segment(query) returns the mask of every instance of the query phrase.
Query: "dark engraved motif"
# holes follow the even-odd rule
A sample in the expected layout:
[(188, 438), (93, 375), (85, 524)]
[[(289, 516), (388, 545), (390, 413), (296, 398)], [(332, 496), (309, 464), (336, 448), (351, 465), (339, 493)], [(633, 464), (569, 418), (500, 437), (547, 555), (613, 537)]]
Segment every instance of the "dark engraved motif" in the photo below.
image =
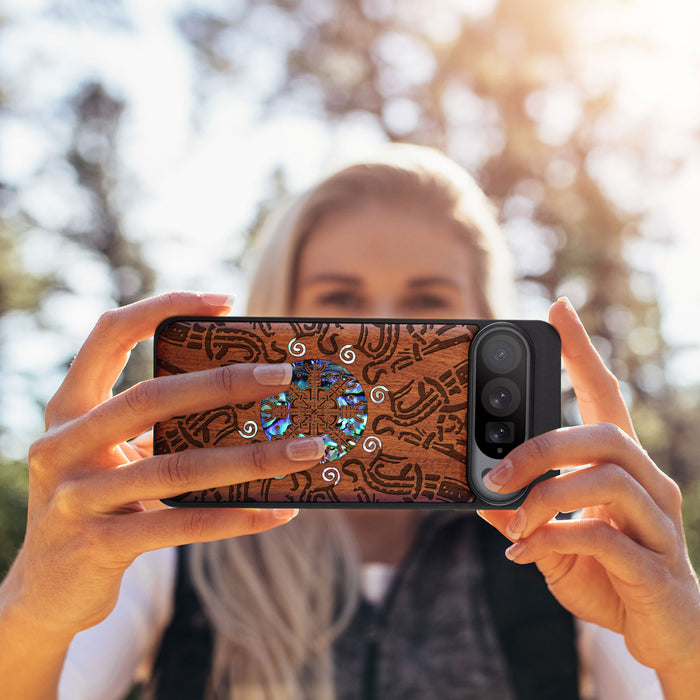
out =
[(263, 361), (271, 363), (284, 361), (285, 353), (276, 344), (265, 342), (265, 331), (259, 327), (270, 324), (253, 324), (263, 331), (261, 339), (260, 332), (241, 328), (230, 327), (224, 322), (196, 323), (176, 322), (166, 327), (159, 335), (159, 340), (176, 345), (181, 345), (194, 350), (204, 350), (208, 359), (219, 361), (221, 365), (231, 362), (258, 362)]
[(156, 341), (156, 367), (158, 376), (211, 368), (239, 362), (293, 362), (293, 380), (287, 391), (263, 401), (229, 406), (165, 421), (155, 425), (154, 449), (158, 454), (211, 445), (237, 445), (296, 435), (325, 435), (327, 447), (325, 458), (318, 466), (276, 479), (259, 480), (184, 494), (173, 500), (214, 502), (331, 503), (425, 502), (466, 503), (475, 501), (466, 479), (468, 350), (477, 326), (437, 322), (387, 323), (239, 319), (217, 320), (178, 320), (164, 327)]

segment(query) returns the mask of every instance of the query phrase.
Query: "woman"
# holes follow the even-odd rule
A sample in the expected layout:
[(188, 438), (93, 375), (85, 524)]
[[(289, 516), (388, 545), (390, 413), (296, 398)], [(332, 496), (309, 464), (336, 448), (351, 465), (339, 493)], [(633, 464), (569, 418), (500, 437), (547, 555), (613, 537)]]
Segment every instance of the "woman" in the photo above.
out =
[[(162, 509), (152, 502), (181, 492), (304, 469), (319, 459), (322, 446), (314, 439), (281, 440), (255, 447), (193, 450), (185, 457), (149, 456), (148, 439), (127, 440), (167, 417), (260, 398), (284, 390), (287, 368), (239, 365), (209, 372), (150, 380), (111, 398), (111, 388), (134, 344), (150, 336), (164, 316), (227, 313), (230, 301), (219, 295), (173, 294), (106, 313), (87, 340), (47, 411), (47, 433), (31, 447), (29, 516), (25, 545), (1, 587), (0, 668), (8, 697), (46, 697), (55, 692), (68, 647), (77, 632), (108, 619), (77, 642), (71, 657), (87, 653), (105, 629), (112, 642), (99, 656), (100, 665), (117, 672), (103, 677), (102, 698), (120, 680), (128, 686), (135, 659), (164, 635), (156, 666), (155, 693), (165, 698), (168, 677), (183, 688), (191, 671), (176, 651), (198, 627), (213, 642), (199, 668), (212, 660), (210, 688), (235, 697), (261, 698), (394, 696), (431, 697), (517, 697), (529, 670), (514, 667), (509, 643), (522, 629), (498, 630), (499, 605), (488, 597), (490, 547), (479, 549), (494, 529), (474, 526), (478, 519), (459, 513), (446, 524), (412, 511), (308, 512), (281, 528), (246, 538), (293, 519), (295, 511)], [(678, 487), (655, 466), (637, 442), (615, 379), (604, 367), (570, 305), (562, 299), (552, 306), (549, 318), (561, 335), (564, 360), (577, 394), (584, 425), (547, 434), (518, 447), (490, 475), (492, 490), (514, 491), (550, 469), (586, 465), (536, 486), (518, 512), (486, 512), (481, 515), (513, 542), (506, 555), (517, 563), (536, 562), (552, 594), (575, 616), (619, 633), (636, 660), (655, 669), (667, 698), (690, 698), (700, 682), (700, 591), (684, 545)], [(381, 162), (343, 170), (300, 199), (270, 227), (251, 292), (248, 313), (341, 316), (475, 317), (505, 315), (508, 272), (498, 230), (483, 195), (463, 170), (430, 150), (404, 147)], [(470, 587), (460, 606), (443, 609), (436, 624), (392, 628), (391, 646), (362, 643), (362, 659), (355, 643), (367, 630), (368, 606), (355, 606), (360, 586), (368, 597), (398, 596), (406, 587), (406, 564), (427, 538), (450, 554), (432, 559), (440, 574), (423, 566), (412, 571), (416, 605), (401, 619), (421, 620), (421, 607), (433, 602), (424, 591), (451, 581), (456, 569)], [(140, 586), (114, 610), (125, 568), (142, 552), (188, 542), (211, 542), (188, 550), (189, 566), (179, 564), (174, 613), (158, 603), (173, 585)], [(172, 549), (137, 561), (147, 582), (163, 576), (161, 563), (173, 568)], [(140, 609), (130, 619), (149, 622), (146, 632), (122, 627), (130, 606)], [(580, 521), (550, 522), (556, 512), (584, 509)], [(451, 655), (465, 644), (473, 655), (471, 664)], [(437, 692), (443, 674), (459, 681)], [(394, 674), (387, 679), (385, 661), (392, 654)], [(63, 680), (76, 668), (69, 659)], [(454, 659), (450, 667), (438, 665), (443, 658)], [(491, 579), (496, 587), (511, 574)]]

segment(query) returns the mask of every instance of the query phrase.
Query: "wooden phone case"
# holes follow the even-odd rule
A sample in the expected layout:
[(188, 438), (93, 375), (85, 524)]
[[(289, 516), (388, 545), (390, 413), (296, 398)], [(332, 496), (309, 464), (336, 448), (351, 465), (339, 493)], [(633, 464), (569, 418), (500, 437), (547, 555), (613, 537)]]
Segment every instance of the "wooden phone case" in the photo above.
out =
[(205, 412), (175, 417), (154, 426), (154, 454), (164, 454), (192, 448), (229, 445), (303, 435), (326, 436), (327, 452), (321, 463), (309, 469), (279, 477), (185, 493), (164, 502), (173, 505), (252, 505), (382, 506), (481, 507), (470, 486), (467, 467), (468, 438), (469, 349), (476, 335), (489, 321), (381, 321), (249, 318), (177, 318), (165, 320), (155, 337), (155, 374), (161, 376), (214, 368), (233, 363), (292, 363), (294, 372), (289, 391), (262, 401), (220, 407)]

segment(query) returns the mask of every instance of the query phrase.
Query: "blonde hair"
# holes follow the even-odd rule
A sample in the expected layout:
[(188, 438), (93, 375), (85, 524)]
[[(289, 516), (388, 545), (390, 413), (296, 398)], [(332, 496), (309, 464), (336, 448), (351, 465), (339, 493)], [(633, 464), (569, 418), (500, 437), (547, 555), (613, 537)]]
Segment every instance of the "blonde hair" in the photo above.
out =
[[(359, 597), (359, 561), (354, 540), (340, 511), (301, 512), (290, 524), (261, 534), (192, 546), (190, 565), (191, 576), (214, 630), (214, 655), (208, 692), (212, 696), (234, 700), (332, 700), (334, 694), (331, 644), (351, 617)], [(485, 317), (503, 316), (509, 308), (513, 279), (510, 259), (489, 201), (466, 171), (436, 151), (418, 146), (392, 145), (380, 159), (343, 168), (271, 215), (257, 240), (259, 253), (250, 284), (248, 315), (290, 315), (293, 307), (299, 256), (307, 239), (324, 215), (353, 211), (373, 203), (411, 205), (453, 227), (473, 252), (474, 267), (464, 273), (474, 275)]]
[(479, 298), (478, 303), (485, 317), (506, 317), (510, 311), (513, 299), (513, 272), (512, 259), (496, 219), (494, 207), (470, 175), (456, 163), (436, 150), (407, 144), (390, 144), (376, 160), (351, 165), (331, 175), (302, 196), (293, 199), (277, 209), (266, 221), (257, 236), (256, 246), (257, 252), (249, 282), (248, 314), (252, 316), (288, 315), (292, 313), (297, 284), (296, 275), (300, 255), (309, 236), (325, 215), (357, 210), (374, 203), (412, 207), (451, 227), (471, 250), (474, 264), (465, 274), (473, 276)]
[(331, 646), (334, 639), (350, 620), (359, 599), (359, 562), (354, 539), (339, 511), (303, 512), (286, 525), (263, 533), (192, 546), (189, 564), (193, 582), (214, 631), (214, 651), (207, 696), (235, 700), (333, 700), (334, 692)]

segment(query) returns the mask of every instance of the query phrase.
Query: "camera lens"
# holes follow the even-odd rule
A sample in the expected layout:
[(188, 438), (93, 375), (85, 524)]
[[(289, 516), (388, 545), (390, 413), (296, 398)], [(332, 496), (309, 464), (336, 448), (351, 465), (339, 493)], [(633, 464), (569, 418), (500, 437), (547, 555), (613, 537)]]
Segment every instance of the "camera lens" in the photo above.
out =
[(498, 387), (489, 394), (489, 402), (492, 407), (497, 410), (502, 410), (510, 405), (512, 397), (510, 392), (504, 387)]
[(522, 350), (519, 342), (514, 338), (503, 333), (498, 333), (486, 341), (482, 354), (483, 360), (488, 369), (496, 373), (502, 374), (510, 372), (516, 368), (520, 362), (522, 357)]
[(511, 414), (519, 407), (521, 400), (521, 393), (517, 385), (510, 379), (503, 377), (498, 377), (487, 382), (482, 391), (481, 396), (481, 400), (484, 407), (489, 413), (495, 416), (502, 417)]
[(514, 424), (511, 422), (488, 422), (486, 425), (486, 441), (490, 443), (505, 444), (514, 442)]

